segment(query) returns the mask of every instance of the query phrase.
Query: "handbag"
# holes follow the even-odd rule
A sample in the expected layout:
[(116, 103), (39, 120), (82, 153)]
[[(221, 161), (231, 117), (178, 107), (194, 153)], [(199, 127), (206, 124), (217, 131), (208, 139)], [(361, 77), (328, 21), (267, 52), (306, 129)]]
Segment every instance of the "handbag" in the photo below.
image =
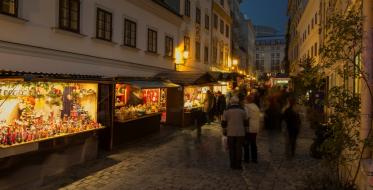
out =
[(224, 152), (228, 151), (228, 141), (227, 136), (222, 136), (221, 140), (222, 142), (222, 149)]

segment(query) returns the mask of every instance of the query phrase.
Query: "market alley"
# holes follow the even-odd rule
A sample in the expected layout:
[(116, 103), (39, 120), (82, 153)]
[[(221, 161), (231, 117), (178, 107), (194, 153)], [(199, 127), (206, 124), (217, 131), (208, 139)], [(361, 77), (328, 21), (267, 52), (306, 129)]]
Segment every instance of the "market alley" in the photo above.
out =
[(279, 142), (277, 151), (271, 154), (268, 152), (266, 135), (262, 132), (258, 137), (259, 164), (244, 164), (244, 171), (230, 170), (228, 156), (221, 144), (221, 127), (216, 122), (212, 125), (206, 125), (202, 127), (202, 136), (198, 138), (196, 129), (162, 129), (161, 133), (126, 146), (110, 155), (105, 155), (94, 161), (71, 169), (65, 174), (52, 179), (44, 189), (53, 189), (57, 188), (66, 189), (182, 189), (254, 189), (265, 190), (269, 189), (282, 190), (302, 189), (304, 179), (319, 168), (319, 161), (312, 159), (309, 155), (309, 147), (312, 142), (312, 133), (308, 126), (304, 126), (299, 140), (296, 158), (289, 161), (285, 157), (283, 151), (283, 142)]

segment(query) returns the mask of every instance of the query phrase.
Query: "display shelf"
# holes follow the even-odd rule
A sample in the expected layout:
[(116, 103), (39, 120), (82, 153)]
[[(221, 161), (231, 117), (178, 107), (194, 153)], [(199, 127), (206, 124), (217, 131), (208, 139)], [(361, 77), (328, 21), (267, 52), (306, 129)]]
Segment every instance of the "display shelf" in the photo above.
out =
[(143, 119), (148, 117), (152, 117), (153, 116), (162, 114), (162, 112), (157, 112), (155, 113), (147, 114), (143, 116), (141, 116), (134, 118), (125, 120), (121, 120), (117, 119), (114, 121), (122, 123), (130, 122), (136, 120)]
[(91, 129), (90, 129), (78, 132), (72, 133), (65, 133), (61, 134), (46, 138), (35, 140), (27, 142), (18, 143), (11, 145), (0, 145), (0, 148), (4, 149), (5, 148), (9, 148), (24, 145), (26, 144), (37, 143), (54, 139), (64, 137), (74, 136), (75, 135), (90, 132), (100, 130), (106, 128), (105, 126), (100, 126), (102, 127)]
[(115, 104), (115, 107), (122, 107), (126, 105), (123, 103), (121, 104)]

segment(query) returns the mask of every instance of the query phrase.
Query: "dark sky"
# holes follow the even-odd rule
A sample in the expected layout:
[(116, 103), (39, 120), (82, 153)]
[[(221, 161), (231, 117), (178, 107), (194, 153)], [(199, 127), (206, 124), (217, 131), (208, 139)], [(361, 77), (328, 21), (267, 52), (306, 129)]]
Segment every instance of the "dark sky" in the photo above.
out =
[(253, 21), (254, 25), (264, 25), (271, 26), (277, 29), (280, 33), (284, 34), (285, 33), (287, 18), (286, 14), (287, 10), (287, 0), (242, 0), (244, 1), (241, 5), (241, 11), (245, 14)]

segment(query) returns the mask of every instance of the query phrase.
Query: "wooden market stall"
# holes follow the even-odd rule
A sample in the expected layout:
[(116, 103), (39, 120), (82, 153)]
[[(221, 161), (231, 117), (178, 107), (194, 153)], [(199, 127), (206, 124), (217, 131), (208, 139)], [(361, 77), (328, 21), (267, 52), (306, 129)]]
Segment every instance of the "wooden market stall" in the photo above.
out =
[(158, 131), (160, 130), (161, 123), (166, 123), (168, 117), (167, 113), (168, 105), (167, 97), (169, 96), (168, 92), (180, 86), (170, 82), (143, 78), (116, 78), (115, 81), (114, 116), (114, 126), (113, 144), (116, 145), (133, 140)]
[(74, 165), (97, 158), (100, 133), (110, 126), (109, 113), (103, 113), (107, 110), (102, 110), (105, 104), (110, 104), (109, 100), (98, 101), (105, 93), (100, 90), (106, 87), (101, 82), (101, 77), (97, 76), (54, 74), (0, 71), (0, 189), (14, 188), (19, 184), (24, 185), (28, 184), (32, 185), (43, 182), (48, 176), (55, 175)]

